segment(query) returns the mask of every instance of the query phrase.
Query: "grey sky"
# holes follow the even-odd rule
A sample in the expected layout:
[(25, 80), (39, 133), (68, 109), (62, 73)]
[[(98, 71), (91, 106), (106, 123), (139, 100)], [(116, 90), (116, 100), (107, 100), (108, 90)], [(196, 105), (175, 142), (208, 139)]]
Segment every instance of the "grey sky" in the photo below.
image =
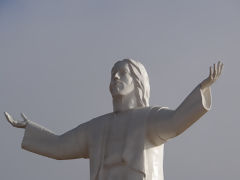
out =
[(58, 180), (65, 179), (74, 180), (89, 180), (89, 164), (87, 160), (80, 159), (68, 161), (58, 161), (39, 156), (22, 150), (20, 146), (24, 130), (12, 128), (5, 120), (3, 112), (7, 111), (15, 117), (20, 118), (19, 112), (23, 112), (32, 120), (60, 134), (92, 118), (112, 111), (111, 97), (108, 89), (110, 77), (110, 71), (115, 61), (128, 57), (143, 62), (150, 76), (151, 92), (150, 104), (176, 108), (195, 86), (208, 76), (209, 66), (221, 59), (225, 65), (223, 73), (218, 82), (212, 87), (213, 101), (212, 110), (208, 113), (182, 135), (166, 143), (164, 168), (166, 180), (237, 179), (239, 175), (240, 152), (239, 137), (239, 129), (240, 123), (238, 119), (240, 83), (238, 79), (239, 75), (240, 29), (240, 3), (236, 0), (185, 0), (157, 1), (129, 0), (114, 1), (106, 0), (50, 0), (37, 1), (33, 0), (1, 0), (0, 5), (0, 74), (1, 94), (0, 109), (2, 113), (0, 124), (0, 179), (6, 180), (19, 179), (31, 179), (40, 180), (45, 179)]

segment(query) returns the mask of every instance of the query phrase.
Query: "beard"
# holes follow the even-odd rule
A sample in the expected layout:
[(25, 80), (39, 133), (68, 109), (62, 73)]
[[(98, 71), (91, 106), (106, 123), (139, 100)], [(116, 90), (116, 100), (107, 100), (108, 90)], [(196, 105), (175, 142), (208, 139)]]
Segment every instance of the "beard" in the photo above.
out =
[(114, 82), (110, 84), (110, 91), (112, 95), (113, 96), (122, 94), (121, 93), (121, 92), (124, 88), (124, 83), (120, 81), (114, 81)]
[(134, 87), (133, 82), (129, 83), (129, 84), (122, 81), (116, 80), (118, 81), (111, 82), (110, 85), (110, 91), (113, 97), (116, 96), (124, 96), (132, 92), (133, 90), (134, 92)]

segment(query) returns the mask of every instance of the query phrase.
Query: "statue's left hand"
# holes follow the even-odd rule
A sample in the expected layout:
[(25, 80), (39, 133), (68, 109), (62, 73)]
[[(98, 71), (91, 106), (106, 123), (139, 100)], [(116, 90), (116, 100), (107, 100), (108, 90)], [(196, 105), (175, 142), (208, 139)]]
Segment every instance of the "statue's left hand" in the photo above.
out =
[(201, 85), (201, 89), (203, 89), (209, 87), (218, 79), (221, 74), (223, 67), (223, 63), (219, 61), (216, 66), (216, 64), (214, 64), (212, 68), (212, 65), (210, 68), (210, 72), (208, 77), (204, 80), (202, 82), (200, 85)]
[(9, 123), (13, 126), (17, 128), (25, 128), (27, 126), (28, 120), (26, 116), (22, 113), (21, 114), (21, 115), (23, 119), (23, 121), (20, 121), (14, 120), (10, 114), (6, 112), (4, 112), (6, 118)]

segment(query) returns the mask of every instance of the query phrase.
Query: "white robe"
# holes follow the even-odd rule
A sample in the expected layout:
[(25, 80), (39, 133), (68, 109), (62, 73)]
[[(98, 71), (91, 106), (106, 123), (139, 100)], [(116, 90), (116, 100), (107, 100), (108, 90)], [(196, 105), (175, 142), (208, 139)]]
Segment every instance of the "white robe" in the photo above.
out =
[[(109, 173), (107, 180), (113, 180), (114, 172), (121, 172), (118, 179), (131, 180), (163, 180), (163, 152), (164, 144), (167, 140), (180, 134), (197, 120), (210, 109), (211, 103), (211, 94), (209, 89), (203, 92), (198, 85), (176, 110), (170, 110), (166, 108), (158, 107), (148, 107), (128, 110), (120, 114), (114, 113), (110, 113), (93, 119), (59, 136), (35, 123), (30, 121), (27, 125), (22, 143), (22, 148), (35, 153), (52, 158), (60, 160), (66, 159), (85, 158), (90, 158), (90, 180), (101, 180), (107, 177), (105, 173)], [(119, 122), (119, 128), (114, 127), (112, 122), (117, 119)], [(118, 170), (115, 169), (115, 165), (119, 166)], [(119, 147), (116, 151), (115, 147)], [(116, 137), (116, 143), (114, 139)], [(116, 144), (111, 146), (110, 144)]]

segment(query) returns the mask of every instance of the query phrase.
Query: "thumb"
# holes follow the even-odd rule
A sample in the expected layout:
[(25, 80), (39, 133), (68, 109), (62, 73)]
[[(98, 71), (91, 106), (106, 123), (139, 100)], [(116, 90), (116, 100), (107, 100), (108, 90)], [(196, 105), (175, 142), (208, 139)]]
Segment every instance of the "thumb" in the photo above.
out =
[(28, 119), (24, 113), (21, 113), (21, 117), (25, 120), (23, 121), (28, 121)]

